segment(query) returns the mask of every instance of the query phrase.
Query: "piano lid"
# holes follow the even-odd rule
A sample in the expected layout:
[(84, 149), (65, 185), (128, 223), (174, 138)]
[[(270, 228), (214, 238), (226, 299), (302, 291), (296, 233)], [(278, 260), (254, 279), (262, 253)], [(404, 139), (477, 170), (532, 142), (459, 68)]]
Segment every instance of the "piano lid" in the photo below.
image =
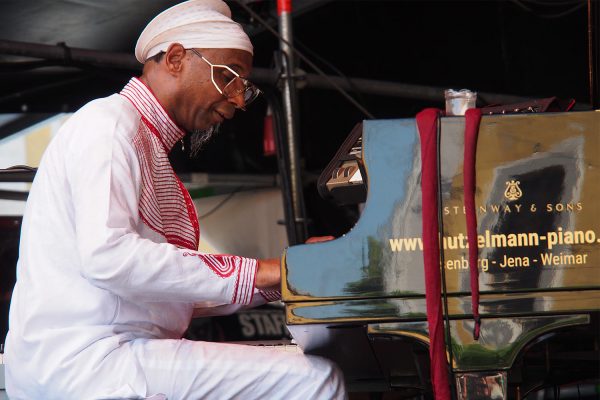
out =
[[(553, 309), (599, 309), (600, 301), (597, 295), (573, 297), (565, 293), (556, 296), (552, 302), (532, 297), (527, 300), (509, 293), (557, 290), (600, 290), (600, 284), (600, 188), (600, 171), (597, 160), (600, 154), (600, 112), (573, 112), (483, 117), (478, 141), (476, 203), (478, 226), (480, 284), (482, 313), (513, 312), (544, 312)], [(368, 183), (366, 203), (360, 219), (346, 235), (329, 242), (289, 247), (285, 255), (283, 298), (298, 319), (316, 322), (329, 318), (367, 317), (372, 318), (425, 317), (421, 229), (420, 148), (414, 119), (364, 121), (362, 132), (362, 160)], [(442, 210), (444, 219), (443, 252), (450, 311), (454, 315), (465, 315), (470, 309), (469, 273), (462, 181), (463, 139), (464, 121), (462, 117), (442, 118), (441, 172)], [(320, 301), (305, 309), (303, 301)]]

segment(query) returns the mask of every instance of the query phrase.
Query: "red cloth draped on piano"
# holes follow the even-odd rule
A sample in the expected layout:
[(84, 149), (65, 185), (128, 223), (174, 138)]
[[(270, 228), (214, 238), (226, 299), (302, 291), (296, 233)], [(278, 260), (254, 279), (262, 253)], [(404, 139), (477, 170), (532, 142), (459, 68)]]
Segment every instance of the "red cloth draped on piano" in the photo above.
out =
[(431, 108), (424, 110), (417, 114), (416, 119), (421, 142), (421, 148), (422, 174), (421, 179), (422, 201), (423, 252), (426, 294), (426, 304), (430, 342), (431, 378), (435, 400), (451, 400), (450, 392), (444, 335), (441, 296), (440, 259), (438, 209), (438, 192), (437, 139), (438, 121), (441, 111)]
[[(423, 250), (426, 290), (427, 315), (430, 341), (431, 378), (435, 400), (447, 400), (451, 399), (449, 383), (441, 299), (440, 244), (440, 236), (438, 216), (439, 207), (438, 200), (438, 143), (437, 139), (439, 118), (443, 113), (439, 110), (431, 108), (421, 111), (416, 117), (421, 143), (422, 174), (421, 179), (422, 201)], [(465, 129), (465, 142), (463, 167), (464, 181), (464, 199), (466, 212), (467, 232), (469, 247), (470, 281), (472, 295), (472, 311), (475, 322), (474, 335), (475, 340), (479, 337), (480, 324), (478, 308), (479, 298), (478, 271), (477, 223), (474, 204), (475, 184), (475, 160), (477, 137), (481, 114), (480, 109), (471, 109), (466, 112)]]
[(467, 235), (469, 250), (470, 281), (474, 327), (473, 335), (475, 340), (479, 340), (480, 330), (479, 304), (478, 261), (477, 228), (477, 223), (475, 207), (475, 186), (476, 178), (475, 159), (478, 133), (482, 113), (480, 109), (475, 108), (466, 110), (465, 119), (464, 156), (463, 168), (464, 190), (464, 200), (466, 216)]

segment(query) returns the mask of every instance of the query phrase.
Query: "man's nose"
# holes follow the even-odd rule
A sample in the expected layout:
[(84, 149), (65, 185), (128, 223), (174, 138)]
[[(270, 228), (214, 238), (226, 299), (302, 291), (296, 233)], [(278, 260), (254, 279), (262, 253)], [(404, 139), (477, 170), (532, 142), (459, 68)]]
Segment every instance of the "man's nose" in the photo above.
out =
[(245, 111), (245, 101), (244, 92), (242, 92), (234, 96), (228, 98), (228, 101), (235, 106), (236, 109), (239, 109)]

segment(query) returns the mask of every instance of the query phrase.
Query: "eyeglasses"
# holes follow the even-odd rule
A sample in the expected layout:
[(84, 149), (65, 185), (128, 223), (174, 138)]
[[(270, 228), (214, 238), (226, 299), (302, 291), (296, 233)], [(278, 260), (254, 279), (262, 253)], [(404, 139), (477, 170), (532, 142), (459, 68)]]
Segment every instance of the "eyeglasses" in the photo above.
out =
[[(206, 59), (202, 54), (192, 47), (190, 50), (208, 64), (211, 69), (211, 81), (219, 93), (228, 99), (236, 97), (243, 93), (244, 103), (244, 107), (239, 107), (240, 109), (245, 110), (245, 106), (253, 102), (260, 94), (261, 90), (248, 80), (242, 77), (235, 71), (233, 69), (226, 65), (213, 64)], [(225, 69), (233, 74), (234, 77), (228, 81), (222, 89), (218, 85), (215, 80), (215, 68)]]

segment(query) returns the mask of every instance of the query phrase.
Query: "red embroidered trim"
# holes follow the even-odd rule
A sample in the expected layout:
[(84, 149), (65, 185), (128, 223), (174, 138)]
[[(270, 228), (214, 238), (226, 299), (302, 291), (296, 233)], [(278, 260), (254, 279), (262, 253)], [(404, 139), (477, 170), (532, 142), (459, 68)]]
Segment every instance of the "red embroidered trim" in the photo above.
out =
[(133, 105), (140, 115), (141, 123), (133, 140), (139, 161), (142, 180), (140, 189), (139, 214), (142, 221), (151, 229), (166, 238), (168, 242), (181, 248), (197, 250), (199, 241), (199, 226), (196, 211), (191, 198), (189, 194), (171, 167), (167, 153), (175, 142), (186, 134), (173, 121), (149, 88), (137, 78), (132, 78), (120, 93)]
[(438, 188), (437, 140), (439, 111), (435, 109), (429, 108), (418, 113), (416, 117), (417, 126), (420, 139), (422, 168), (421, 172), (423, 248), (423, 254), (426, 296), (426, 303), (427, 317), (430, 341), (430, 355), (431, 367), (430, 372), (434, 398), (438, 400), (451, 400), (449, 387), (448, 374), (441, 296), (440, 255), (438, 212)]
[[(247, 259), (243, 259), (240, 268), (236, 281), (232, 302), (238, 304), (248, 304), (251, 302), (254, 286), (254, 280), (255, 274), (252, 273), (251, 269), (252, 267)], [(253, 280), (252, 284), (249, 283), (249, 279)]]
[(176, 176), (179, 186), (181, 192), (185, 200), (189, 218), (193, 226), (194, 230), (196, 246), (195, 248), (197, 249), (199, 244), (200, 234), (200, 230), (197, 213), (195, 206), (191, 197), (188, 191), (183, 184), (180, 179)]
[(254, 294), (257, 260), (231, 255), (202, 254), (193, 252), (184, 252), (182, 256), (187, 257), (191, 256), (198, 258), (216, 274), (222, 278), (227, 278), (236, 272), (234, 287), (231, 299), (231, 304), (250, 304)]
[[(219, 276), (223, 278), (229, 277), (241, 266), (242, 258), (238, 256), (223, 255), (205, 254), (184, 252), (182, 256), (194, 256), (199, 258), (214, 272)], [(235, 293), (237, 290), (237, 286), (236, 288)]]
[(150, 89), (143, 82), (136, 78), (132, 78), (124, 88), (120, 94), (127, 98), (138, 111), (138, 112), (148, 120), (152, 126), (156, 127), (160, 133), (159, 137), (164, 144), (167, 151), (169, 151), (175, 142), (185, 135), (185, 131), (180, 128), (171, 118), (167, 113), (162, 105)]
[(160, 134), (158, 131), (147, 118), (142, 115), (141, 119), (144, 124), (160, 142), (165, 152), (169, 152), (168, 151), (167, 147), (162, 139)]
[(281, 293), (278, 291), (265, 291), (259, 290), (259, 294), (268, 302), (276, 301), (281, 299)]
[(234, 304), (238, 304), (237, 298), (238, 294), (238, 290), (240, 278), (240, 274), (239, 272), (236, 276), (236, 277), (233, 294), (232, 295), (231, 303)]
[[(256, 268), (257, 262), (253, 260), (249, 259), (243, 259), (242, 264), (240, 270), (238, 274), (238, 281), (241, 277), (241, 286), (240, 284), (241, 291), (238, 291), (237, 281), (236, 286), (234, 293), (234, 303), (243, 304), (250, 304), (252, 300), (254, 292), (256, 272)], [(249, 282), (251, 278), (252, 282)]]
[(140, 217), (145, 224), (153, 230), (166, 238), (168, 242), (179, 247), (194, 250), (198, 249), (199, 233), (199, 228), (193, 204), (189, 195), (173, 171), (162, 143), (148, 120), (142, 117), (142, 121), (133, 142), (139, 160), (142, 180), (140, 189), (139, 208)]

